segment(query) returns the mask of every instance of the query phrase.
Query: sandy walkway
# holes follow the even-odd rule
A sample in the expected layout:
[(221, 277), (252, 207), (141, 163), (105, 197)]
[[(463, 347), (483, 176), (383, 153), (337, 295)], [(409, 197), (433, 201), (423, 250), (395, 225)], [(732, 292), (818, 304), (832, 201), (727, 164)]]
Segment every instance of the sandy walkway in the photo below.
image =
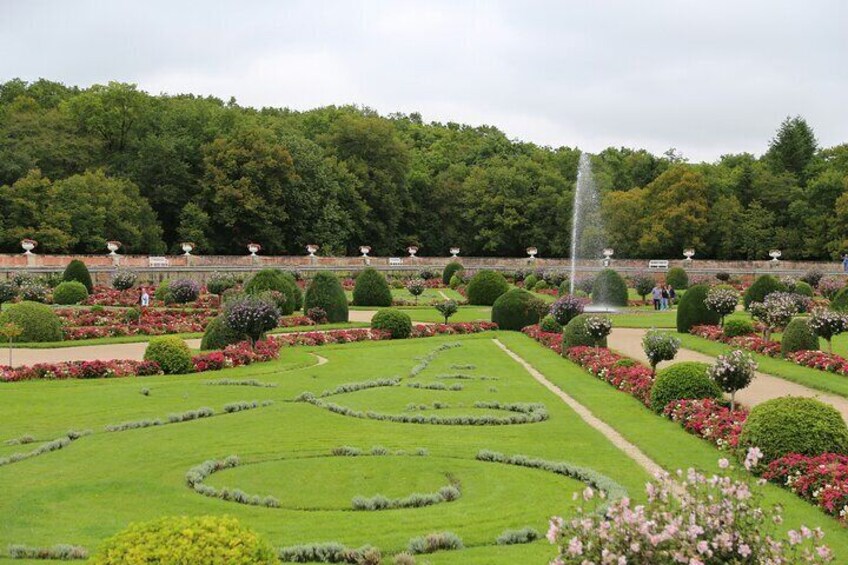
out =
[[(844, 419), (848, 420), (848, 399), (840, 396), (829, 394), (767, 374), (758, 371), (755, 378), (749, 386), (736, 394), (736, 400), (750, 407), (770, 399), (789, 395), (793, 396), (814, 397), (830, 404), (842, 413)], [(642, 348), (641, 340), (648, 330), (644, 329), (622, 328), (615, 328), (607, 341), (610, 348), (622, 354), (647, 363), (647, 359)], [(681, 348), (674, 361), (661, 363), (658, 368), (662, 368), (674, 362), (683, 361), (696, 361), (710, 363), (714, 363), (714, 357), (694, 351)]]
[[(16, 348), (13, 352), (13, 366), (30, 365), (38, 363), (54, 363), (63, 361), (106, 360), (130, 359), (142, 360), (148, 342), (137, 342), (132, 343), (65, 347), (48, 349), (38, 349)], [(0, 363), (8, 363), (8, 351), (0, 347)], [(201, 339), (190, 339), (185, 342), (192, 348), (199, 348)]]
[(370, 322), (373, 316), (375, 315), (377, 311), (365, 310), (349, 310), (349, 322)]

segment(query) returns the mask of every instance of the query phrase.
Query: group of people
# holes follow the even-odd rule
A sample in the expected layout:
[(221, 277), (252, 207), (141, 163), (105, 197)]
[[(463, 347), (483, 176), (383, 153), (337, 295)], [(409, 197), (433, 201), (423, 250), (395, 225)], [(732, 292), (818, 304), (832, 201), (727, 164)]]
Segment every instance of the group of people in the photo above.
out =
[(667, 310), (673, 305), (676, 295), (674, 288), (670, 285), (664, 285), (656, 284), (652, 290), (652, 296), (654, 308), (656, 310)]

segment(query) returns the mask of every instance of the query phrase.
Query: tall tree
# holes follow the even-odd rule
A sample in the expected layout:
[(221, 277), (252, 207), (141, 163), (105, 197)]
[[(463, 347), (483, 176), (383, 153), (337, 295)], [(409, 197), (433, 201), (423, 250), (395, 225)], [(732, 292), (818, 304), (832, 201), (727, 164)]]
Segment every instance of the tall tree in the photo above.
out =
[(806, 180), (805, 170), (811, 163), (817, 151), (818, 143), (812, 129), (801, 116), (787, 117), (781, 124), (775, 136), (770, 142), (766, 158), (776, 172), (789, 172), (795, 174), (802, 183)]

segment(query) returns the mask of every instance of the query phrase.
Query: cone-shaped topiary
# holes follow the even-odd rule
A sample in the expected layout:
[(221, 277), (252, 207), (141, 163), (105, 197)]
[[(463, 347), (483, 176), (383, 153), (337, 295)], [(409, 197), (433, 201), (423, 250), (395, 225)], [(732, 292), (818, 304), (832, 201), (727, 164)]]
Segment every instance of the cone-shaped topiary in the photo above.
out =
[(563, 330), (562, 353), (565, 357), (567, 348), (581, 346), (594, 346), (607, 347), (607, 342), (606, 337), (597, 344), (595, 338), (587, 331), (586, 324), (587, 319), (594, 316), (593, 314), (580, 314), (570, 320)]
[(371, 328), (389, 332), (393, 339), (404, 339), (410, 337), (412, 330), (412, 324), (410, 316), (404, 312), (391, 308), (386, 308), (378, 311), (373, 317), (371, 321)]
[(243, 341), (245, 337), (232, 330), (227, 324), (223, 315), (219, 315), (211, 320), (206, 327), (201, 342), (200, 349), (205, 351), (222, 349), (229, 345)]
[(93, 291), (93, 286), (91, 276), (85, 264), (79, 260), (72, 260), (67, 266), (63, 274), (62, 280), (67, 281), (76, 281), (82, 283), (86, 288), (86, 289), (90, 295)]
[(386, 278), (374, 268), (368, 267), (357, 275), (353, 293), (353, 304), (357, 306), (368, 306), (387, 307), (392, 305), (392, 295)]
[(63, 337), (60, 319), (48, 305), (25, 301), (5, 307), (0, 315), (0, 326), (10, 323), (14, 323), (24, 331), (17, 338), (17, 342), (42, 342), (61, 341)]
[(330, 272), (320, 272), (315, 275), (310, 284), (305, 295), (304, 306), (305, 311), (318, 306), (326, 312), (328, 323), (347, 322), (349, 317), (347, 299), (341, 284), (336, 276)]
[(59, 305), (69, 305), (78, 304), (82, 302), (87, 298), (89, 294), (84, 284), (77, 281), (65, 281), (56, 286), (53, 292), (53, 303)]
[(454, 261), (447, 264), (443, 270), (442, 279), (444, 285), (449, 285), (452, 277), (459, 272), (463, 271), (463, 266), (459, 263)]
[(704, 301), (709, 290), (708, 285), (695, 285), (687, 290), (680, 300), (677, 312), (677, 331), (683, 333), (688, 333), (692, 326), (705, 324), (712, 325), (718, 325), (720, 321), (720, 315), (716, 312), (710, 310), (705, 306)]
[(489, 270), (482, 270), (474, 275), (469, 282), (466, 288), (466, 292), (469, 304), (491, 306), (497, 298), (509, 290), (509, 285), (504, 276), (500, 273)]
[(785, 356), (791, 353), (804, 350), (819, 350), (819, 338), (811, 329), (808, 319), (804, 318), (795, 318), (786, 326), (781, 339), (781, 353)]
[(281, 315), (290, 315), (301, 308), (303, 299), (301, 291), (293, 275), (281, 271), (276, 269), (265, 269), (255, 274), (245, 285), (245, 293), (253, 295), (258, 295), (266, 291), (274, 291), (282, 293), (285, 297), (285, 301), (278, 304), (281, 311)]
[(768, 294), (785, 289), (776, 277), (767, 274), (759, 276), (756, 280), (745, 292), (743, 296), (743, 303), (746, 310), (752, 302), (762, 302)]
[(685, 399), (721, 398), (722, 391), (718, 384), (708, 376), (709, 365), (705, 363), (693, 362), (681, 362), (659, 371), (651, 390), (651, 408), (660, 414), (670, 402)]
[(666, 273), (666, 283), (676, 290), (687, 289), (689, 285), (689, 280), (688, 275), (682, 267), (673, 267)]
[(610, 306), (619, 306), (626, 307), (628, 303), (628, 292), (625, 280), (615, 271), (611, 269), (605, 269), (598, 273), (594, 280), (592, 288), (592, 300), (594, 304)]
[(497, 323), (499, 329), (519, 331), (525, 327), (538, 323), (540, 315), (540, 300), (526, 290), (515, 288), (499, 296), (492, 307), (491, 321)]

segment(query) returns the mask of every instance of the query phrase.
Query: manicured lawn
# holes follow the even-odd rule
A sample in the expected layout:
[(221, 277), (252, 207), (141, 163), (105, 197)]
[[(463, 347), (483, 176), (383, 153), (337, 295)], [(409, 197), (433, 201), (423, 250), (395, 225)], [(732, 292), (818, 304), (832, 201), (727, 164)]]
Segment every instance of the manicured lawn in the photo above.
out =
[[(435, 302), (443, 302), (447, 298), (459, 301), (464, 300), (464, 297), (456, 291), (449, 288), (427, 288), (418, 298), (419, 303), (428, 304)], [(400, 289), (392, 288), (391, 291), (393, 299), (414, 302), (415, 297), (404, 288)], [(345, 291), (349, 303), (353, 298), (353, 294), (352, 290)]]
[[(491, 308), (482, 306), (460, 306), (458, 312), (450, 318), (450, 323), (457, 322), (486, 321), (491, 321)], [(431, 307), (404, 307), (400, 309), (410, 315), (413, 322), (438, 323), (444, 323), (444, 318), (435, 308)]]

